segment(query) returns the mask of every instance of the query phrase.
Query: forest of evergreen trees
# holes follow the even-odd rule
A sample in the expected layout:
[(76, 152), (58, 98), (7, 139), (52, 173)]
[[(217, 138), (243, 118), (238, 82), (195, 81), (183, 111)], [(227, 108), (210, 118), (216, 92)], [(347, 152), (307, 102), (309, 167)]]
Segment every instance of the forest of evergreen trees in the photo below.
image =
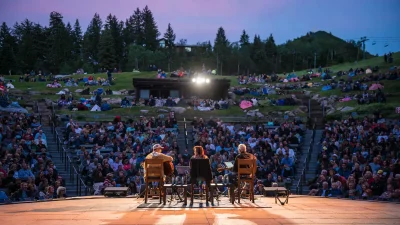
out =
[[(216, 37), (213, 42), (207, 41), (197, 43), (194, 47), (196, 51), (176, 51), (177, 46), (186, 45), (187, 41), (183, 39), (178, 41), (170, 23), (165, 33), (161, 34), (151, 11), (147, 6), (143, 10), (137, 8), (130, 17), (124, 21), (120, 20), (114, 15), (109, 14), (104, 22), (96, 13), (84, 33), (77, 18), (73, 25), (64, 23), (62, 15), (57, 12), (50, 12), (49, 26), (43, 26), (27, 19), (10, 27), (3, 21), (0, 30), (0, 74), (22, 74), (33, 70), (56, 74), (68, 74), (73, 73), (80, 68), (89, 73), (97, 72), (100, 68), (111, 69), (116, 68), (122, 71), (131, 71), (135, 69), (146, 70), (150, 64), (167, 71), (181, 68), (195, 70), (205, 65), (207, 69), (216, 69), (219, 74), (268, 73), (307, 69), (314, 67), (314, 55), (318, 66), (327, 66), (348, 61), (356, 61), (361, 54), (360, 44), (353, 41), (346, 42), (328, 33), (321, 31), (315, 33), (309, 32), (305, 36), (289, 41), (282, 45), (277, 46), (272, 34), (264, 40), (258, 34), (251, 39), (244, 29), (237, 41), (229, 41), (222, 26), (217, 31)], [(166, 46), (161, 48), (158, 41), (163, 38), (166, 42)]]

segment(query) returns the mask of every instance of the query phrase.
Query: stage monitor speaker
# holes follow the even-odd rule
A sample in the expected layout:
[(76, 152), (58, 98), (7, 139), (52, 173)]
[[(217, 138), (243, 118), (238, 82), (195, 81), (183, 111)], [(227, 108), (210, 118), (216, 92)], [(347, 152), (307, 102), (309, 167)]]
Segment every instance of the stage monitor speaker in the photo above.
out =
[(104, 189), (104, 195), (108, 197), (116, 197), (127, 196), (128, 194), (128, 187), (108, 187)]

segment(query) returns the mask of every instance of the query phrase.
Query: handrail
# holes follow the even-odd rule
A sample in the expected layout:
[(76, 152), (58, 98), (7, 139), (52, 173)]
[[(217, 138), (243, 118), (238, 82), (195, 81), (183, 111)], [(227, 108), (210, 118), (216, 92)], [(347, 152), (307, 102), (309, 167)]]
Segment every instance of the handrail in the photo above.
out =
[(299, 180), (296, 187), (296, 194), (302, 194), (303, 192), (303, 185), (305, 184), (306, 180), (306, 172), (307, 172), (309, 168), (309, 164), (315, 141), (315, 126), (316, 128), (315, 122), (312, 126), (311, 140), (310, 141), (309, 147), (306, 154), (307, 154), (304, 160), (303, 165), (303, 169)]
[(88, 195), (89, 188), (86, 185), (80, 174), (73, 165), (73, 161), (69, 155), (65, 147), (63, 147), (63, 140), (61, 135), (57, 132), (54, 120), (55, 118), (54, 113), (51, 113), (54, 115), (49, 115), (49, 119), (51, 127), (51, 131), (54, 136), (54, 139), (56, 143), (57, 149), (60, 155), (61, 161), (63, 162), (65, 171), (69, 174), (69, 178), (71, 182), (76, 182), (76, 192), (78, 196), (82, 196), (82, 186), (84, 189), (84, 196)]
[(187, 129), (186, 118), (184, 118), (184, 135), (185, 141), (186, 149), (188, 149), (188, 136)]
[(42, 116), (39, 110), (39, 108), (38, 101), (35, 101), (34, 104), (34, 112), (38, 114), (39, 116), (39, 123), (42, 124)]

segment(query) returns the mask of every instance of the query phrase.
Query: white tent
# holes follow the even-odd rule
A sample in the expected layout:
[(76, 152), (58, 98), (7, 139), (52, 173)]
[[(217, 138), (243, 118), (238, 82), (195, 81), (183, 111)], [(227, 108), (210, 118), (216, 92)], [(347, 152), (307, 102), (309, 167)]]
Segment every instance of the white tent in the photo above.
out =
[(91, 110), (92, 111), (101, 111), (101, 109), (97, 104), (93, 106)]

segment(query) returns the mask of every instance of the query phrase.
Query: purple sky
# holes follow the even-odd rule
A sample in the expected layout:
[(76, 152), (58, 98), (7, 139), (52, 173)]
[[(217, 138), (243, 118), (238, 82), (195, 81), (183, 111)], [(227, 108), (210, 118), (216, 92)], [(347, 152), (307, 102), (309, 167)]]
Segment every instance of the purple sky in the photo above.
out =
[(194, 44), (200, 41), (214, 40), (217, 28), (223, 26), (230, 41), (238, 41), (242, 30), (246, 29), (252, 39), (255, 34), (260, 34), (263, 39), (267, 38), (272, 32), (278, 45), (288, 40), (298, 37), (309, 31), (325, 30), (344, 39), (358, 39), (363, 36), (370, 37), (371, 41), (367, 42), (367, 51), (381, 55), (389, 51), (400, 51), (400, 31), (398, 23), (400, 16), (400, 0), (263, 0), (129, 0), (1, 0), (0, 6), (0, 22), (5, 21), (9, 26), (26, 19), (48, 26), (48, 19), (51, 11), (59, 11), (64, 17), (64, 22), (68, 21), (72, 23), (78, 18), (84, 31), (95, 12), (99, 13), (103, 20), (110, 13), (117, 16), (118, 20), (124, 20), (130, 16), (137, 7), (142, 8), (147, 4), (153, 13), (161, 33), (165, 32), (168, 23), (170, 23), (177, 35), (177, 41), (182, 38), (187, 39), (189, 44)]

